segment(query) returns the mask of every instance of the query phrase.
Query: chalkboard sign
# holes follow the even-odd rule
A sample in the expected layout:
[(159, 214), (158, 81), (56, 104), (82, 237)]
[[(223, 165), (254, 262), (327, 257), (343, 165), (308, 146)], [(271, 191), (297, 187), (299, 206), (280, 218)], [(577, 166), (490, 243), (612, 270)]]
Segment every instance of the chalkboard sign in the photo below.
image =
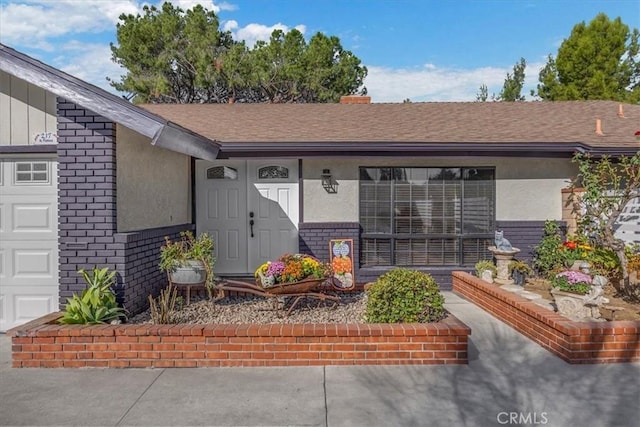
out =
[(330, 260), (333, 271), (333, 278), (332, 282), (334, 287), (339, 290), (349, 290), (355, 288), (355, 274), (353, 258), (353, 239), (331, 239), (329, 243), (330, 256)]

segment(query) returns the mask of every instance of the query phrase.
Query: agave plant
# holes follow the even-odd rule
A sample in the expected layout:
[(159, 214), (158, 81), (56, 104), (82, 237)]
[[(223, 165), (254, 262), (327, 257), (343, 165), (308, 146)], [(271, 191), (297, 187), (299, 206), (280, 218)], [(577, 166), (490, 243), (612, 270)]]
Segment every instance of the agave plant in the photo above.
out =
[(82, 291), (81, 295), (74, 293), (71, 298), (67, 298), (67, 303), (62, 317), (59, 322), (65, 324), (96, 324), (107, 323), (125, 316), (125, 310), (117, 305), (116, 297), (112, 289), (112, 287), (115, 282), (116, 271), (109, 271), (108, 267), (100, 269), (94, 267), (90, 273), (83, 269), (78, 271), (88, 285), (88, 287)]

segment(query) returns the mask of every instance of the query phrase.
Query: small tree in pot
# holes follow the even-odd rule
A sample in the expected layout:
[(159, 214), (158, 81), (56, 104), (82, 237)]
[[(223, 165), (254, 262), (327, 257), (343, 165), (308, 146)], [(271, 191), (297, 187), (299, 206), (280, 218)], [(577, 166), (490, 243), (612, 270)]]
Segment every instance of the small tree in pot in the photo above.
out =
[(172, 241), (169, 237), (165, 237), (165, 243), (160, 250), (160, 259), (159, 268), (163, 271), (167, 272), (170, 282), (177, 284), (192, 284), (205, 283), (210, 296), (213, 285), (213, 266), (215, 262), (215, 258), (213, 255), (214, 244), (212, 238), (206, 233), (202, 233), (196, 238), (191, 231), (180, 232), (181, 239)]

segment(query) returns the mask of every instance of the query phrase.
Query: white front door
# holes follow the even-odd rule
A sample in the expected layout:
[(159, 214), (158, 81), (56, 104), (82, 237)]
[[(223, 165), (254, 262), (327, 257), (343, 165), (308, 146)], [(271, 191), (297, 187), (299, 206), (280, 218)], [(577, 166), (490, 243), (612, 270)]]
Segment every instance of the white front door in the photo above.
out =
[(298, 244), (299, 201), (298, 192), (298, 169), (297, 160), (275, 162), (253, 161), (248, 161), (249, 181), (249, 216), (254, 218), (253, 233), (250, 237), (249, 252), (249, 265), (253, 270), (263, 263), (277, 258), (283, 254), (297, 252)]
[(1, 332), (57, 310), (58, 306), (58, 244), (57, 191), (57, 163), (52, 157), (28, 156), (24, 157), (0, 159), (0, 330)]
[(252, 274), (261, 263), (274, 259), (285, 253), (295, 253), (298, 249), (298, 222), (299, 218), (298, 169), (297, 160), (272, 160), (226, 161), (208, 162), (197, 160), (196, 165), (196, 227), (198, 233), (207, 232), (214, 238), (216, 259), (215, 272), (219, 275), (241, 275)]

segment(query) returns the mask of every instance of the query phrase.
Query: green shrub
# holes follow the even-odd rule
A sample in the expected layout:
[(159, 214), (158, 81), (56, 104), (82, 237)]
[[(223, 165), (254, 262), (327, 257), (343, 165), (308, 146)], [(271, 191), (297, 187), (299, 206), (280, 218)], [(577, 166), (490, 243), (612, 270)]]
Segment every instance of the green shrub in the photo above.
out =
[(107, 267), (100, 269), (94, 267), (90, 275), (84, 268), (78, 271), (88, 285), (82, 292), (80, 296), (75, 293), (68, 300), (63, 315), (59, 322), (63, 324), (95, 324), (106, 323), (120, 318), (125, 316), (123, 308), (118, 307), (115, 295), (111, 288), (115, 282), (116, 271), (109, 272)]
[(402, 268), (396, 268), (380, 276), (377, 280), (367, 291), (368, 296), (365, 316), (368, 323), (419, 323), (436, 322), (442, 320), (446, 315), (444, 307), (444, 300), (434, 279), (429, 274)]
[(591, 265), (591, 271), (594, 273), (603, 275), (607, 277), (612, 281), (617, 276), (621, 274), (621, 267), (620, 262), (616, 254), (611, 249), (600, 247), (596, 247), (591, 251), (589, 251), (587, 260)]
[(490, 260), (480, 260), (475, 264), (475, 268), (476, 276), (478, 277), (482, 277), (482, 275), (483, 271), (488, 270), (492, 272), (492, 276), (495, 278), (497, 275), (497, 268), (495, 264)]
[(544, 227), (544, 234), (539, 244), (534, 248), (533, 267), (538, 273), (546, 277), (551, 278), (556, 271), (565, 266), (566, 256), (566, 251), (563, 251), (563, 239), (560, 233), (560, 228), (555, 221), (547, 220)]

